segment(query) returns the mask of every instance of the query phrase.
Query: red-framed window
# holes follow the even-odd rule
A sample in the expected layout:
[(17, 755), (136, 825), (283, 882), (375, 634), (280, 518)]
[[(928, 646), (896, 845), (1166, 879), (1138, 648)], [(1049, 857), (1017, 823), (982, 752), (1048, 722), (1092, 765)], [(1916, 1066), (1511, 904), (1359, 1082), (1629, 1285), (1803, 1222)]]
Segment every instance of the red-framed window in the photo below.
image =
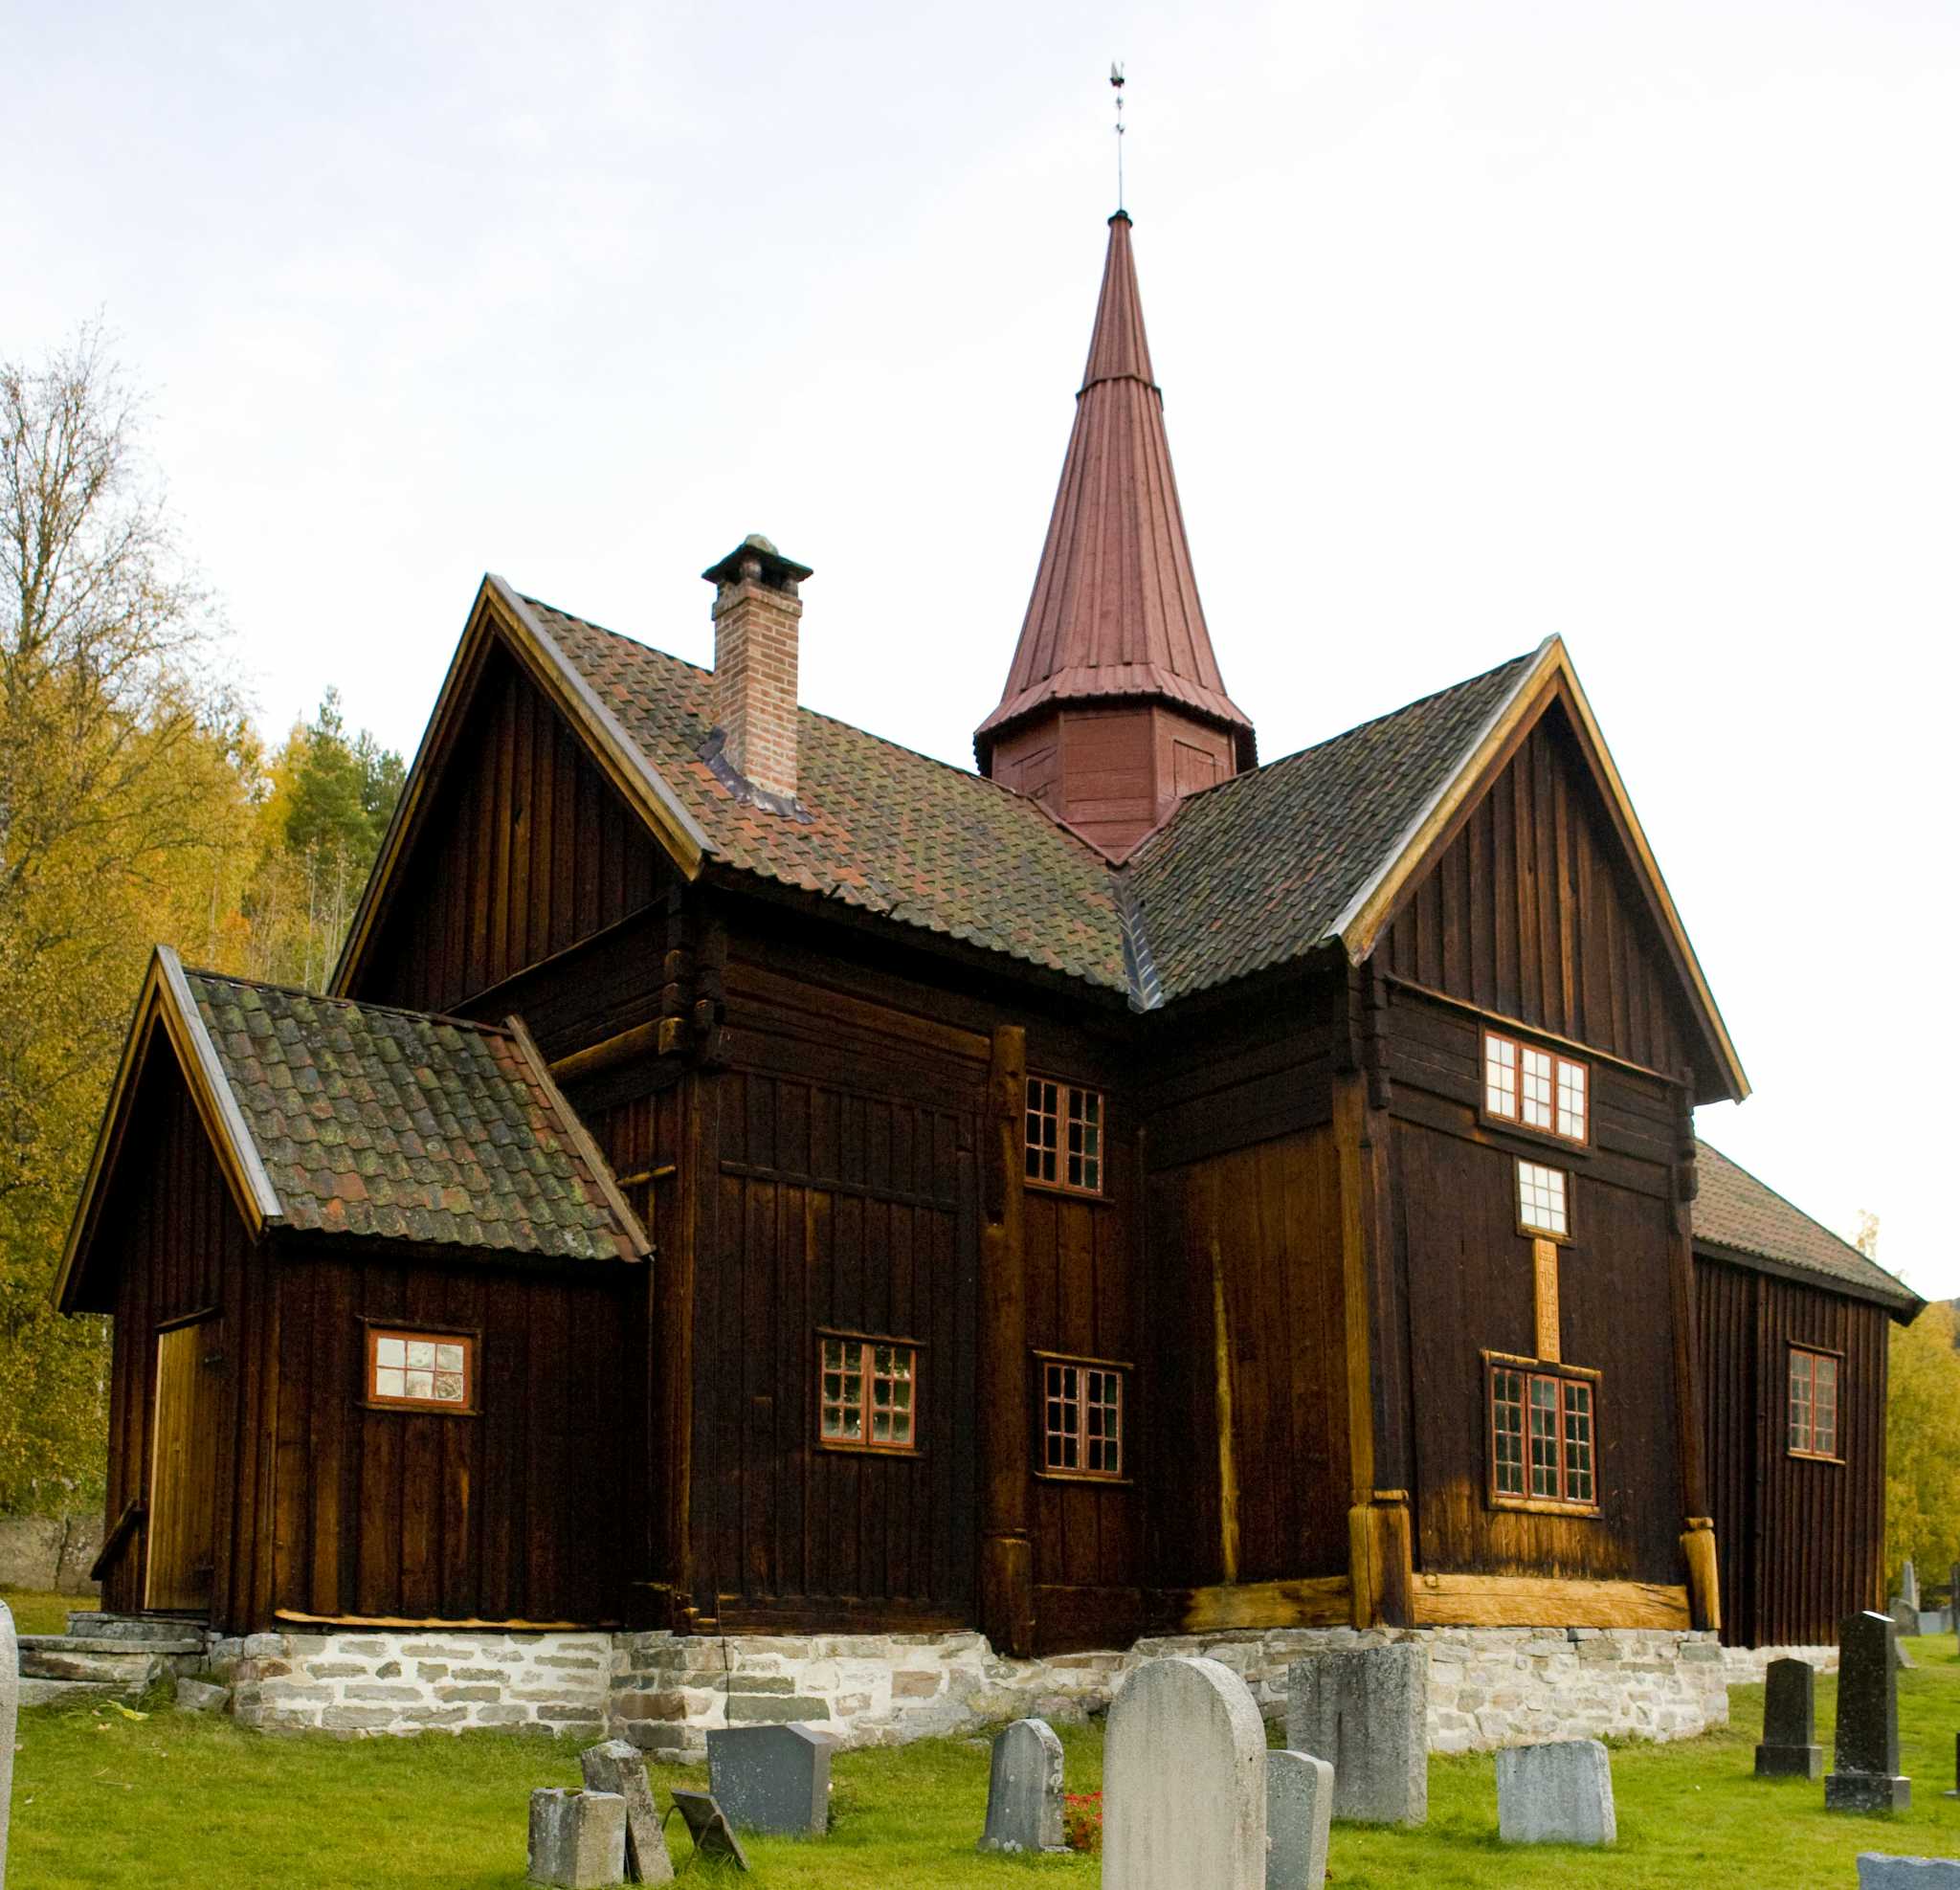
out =
[(833, 1448), (908, 1454), (918, 1451), (919, 1349), (914, 1342), (824, 1333), (819, 1336), (819, 1442)]
[(1102, 1188), (1103, 1151), (1103, 1097), (1100, 1091), (1032, 1076), (1027, 1080), (1025, 1151), (1027, 1180), (1084, 1194), (1101, 1194)]
[(1039, 1362), (1041, 1380), (1041, 1469), (1048, 1475), (1119, 1480), (1127, 1475), (1125, 1436), (1127, 1367), (1113, 1362), (1043, 1358)]
[(1789, 1355), (1789, 1452), (1794, 1456), (1833, 1459), (1838, 1458), (1838, 1396), (1840, 1362), (1837, 1354), (1792, 1345)]
[(1484, 1032), (1484, 1114), (1581, 1145), (1588, 1140), (1590, 1078), (1587, 1064), (1494, 1031)]
[(476, 1335), (371, 1324), (368, 1327), (366, 1401), (374, 1406), (460, 1413), (475, 1411), (477, 1395)]
[(1592, 1374), (1535, 1368), (1521, 1362), (1494, 1358), (1489, 1362), (1490, 1494), (1494, 1504), (1545, 1504), (1589, 1511), (1597, 1508), (1597, 1382)]

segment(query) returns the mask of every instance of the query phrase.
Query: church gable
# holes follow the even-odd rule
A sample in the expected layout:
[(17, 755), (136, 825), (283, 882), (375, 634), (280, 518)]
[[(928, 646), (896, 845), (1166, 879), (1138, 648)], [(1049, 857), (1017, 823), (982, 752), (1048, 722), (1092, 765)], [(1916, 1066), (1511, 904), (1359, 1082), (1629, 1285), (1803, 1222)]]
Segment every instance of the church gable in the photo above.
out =
[(444, 1012), (650, 905), (674, 870), (637, 812), (627, 805), (573, 729), (500, 637), (486, 638), (450, 733), (418, 762), (422, 802), (397, 854), (378, 874), (370, 933), (351, 948), (336, 989), (368, 1000)]
[(1608, 801), (1586, 757), (1584, 738), (1562, 690), (1554, 690), (1468, 806), (1459, 811), (1455, 832), (1402, 895), (1375, 946), (1376, 963), (1392, 974), (1548, 1034), (1563, 1036), (1671, 1076), (1692, 1065), (1704, 1084), (1725, 1080), (1698, 1023)]

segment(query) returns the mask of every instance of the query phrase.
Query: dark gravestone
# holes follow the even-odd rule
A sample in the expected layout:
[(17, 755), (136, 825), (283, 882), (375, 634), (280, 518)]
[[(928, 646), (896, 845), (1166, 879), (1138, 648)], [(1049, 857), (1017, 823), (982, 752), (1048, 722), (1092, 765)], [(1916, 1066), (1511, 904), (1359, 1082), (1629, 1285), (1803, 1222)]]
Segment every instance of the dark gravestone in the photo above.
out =
[(1066, 1852), (1064, 1832), (1064, 1757), (1060, 1742), (1050, 1726), (1038, 1718), (1015, 1721), (995, 1737), (991, 1745), (988, 1804), (980, 1849), (1012, 1853)]
[(1755, 1751), (1755, 1775), (1762, 1777), (1797, 1777), (1815, 1781), (1823, 1775), (1822, 1748), (1815, 1743), (1815, 1670), (1803, 1659), (1778, 1658), (1768, 1665), (1763, 1737)]
[(1899, 1739), (1895, 1657), (1896, 1626), (1888, 1616), (1867, 1611), (1848, 1616), (1841, 1626), (1835, 1768), (1826, 1781), (1826, 1809), (1860, 1812), (1906, 1810), (1910, 1802), (1909, 1780), (1899, 1774)]
[(714, 1729), (706, 1734), (711, 1793), (736, 1829), (781, 1834), (821, 1834), (828, 1829), (831, 1753), (836, 1742), (832, 1734), (798, 1723)]
[[(1948, 1798), (1960, 1798), (1960, 1734), (1956, 1734), (1955, 1743), (1955, 1767), (1956, 1784), (1955, 1789), (1947, 1791), (1942, 1795)], [(1956, 1605), (1960, 1605), (1960, 1599), (1956, 1599)]]
[(725, 1814), (711, 1794), (679, 1790), (671, 1791), (673, 1810), (679, 1811), (693, 1841), (699, 1857), (730, 1860), (746, 1873), (750, 1867), (737, 1836)]

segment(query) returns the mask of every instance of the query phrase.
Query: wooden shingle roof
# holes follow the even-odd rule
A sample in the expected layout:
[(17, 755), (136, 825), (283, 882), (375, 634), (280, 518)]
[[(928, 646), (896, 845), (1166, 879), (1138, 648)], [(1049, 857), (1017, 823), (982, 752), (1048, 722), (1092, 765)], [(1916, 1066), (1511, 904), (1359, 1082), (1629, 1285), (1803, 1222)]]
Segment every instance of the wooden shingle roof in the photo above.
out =
[(1695, 1244), (1718, 1256), (1769, 1261), (1778, 1267), (1813, 1277), (1820, 1283), (1884, 1305), (1906, 1323), (1922, 1309), (1924, 1301), (1892, 1274), (1821, 1225), (1704, 1140), (1697, 1143), (1699, 1190), (1692, 1215)]

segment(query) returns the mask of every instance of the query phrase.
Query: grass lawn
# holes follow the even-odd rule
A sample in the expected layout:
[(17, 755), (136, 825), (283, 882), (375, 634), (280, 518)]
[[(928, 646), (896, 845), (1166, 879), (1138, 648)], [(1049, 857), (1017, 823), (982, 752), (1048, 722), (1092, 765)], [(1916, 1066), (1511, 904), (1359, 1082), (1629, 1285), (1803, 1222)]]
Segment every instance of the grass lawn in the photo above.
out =
[[(343, 1743), (321, 1735), (277, 1740), (163, 1709), (140, 1720), (102, 1706), (23, 1713), (14, 1786), (10, 1884), (15, 1890), (115, 1890), (195, 1882), (204, 1890), (337, 1890), (412, 1883), (430, 1890), (516, 1890), (523, 1882), (525, 1799), (533, 1786), (578, 1783), (574, 1745), (495, 1734)], [(1491, 1757), (1433, 1760), (1430, 1824), (1414, 1833), (1337, 1825), (1328, 1881), (1344, 1890), (1403, 1890), (1403, 1886), (1718, 1886), (1847, 1890), (1858, 1851), (1960, 1856), (1960, 1801), (1949, 1800), (1960, 1707), (1960, 1665), (1951, 1637), (1911, 1642), (1920, 1669), (1900, 1680), (1904, 1769), (1914, 1778), (1914, 1810), (1893, 1819), (1825, 1814), (1821, 1784), (1752, 1779), (1762, 1689), (1733, 1689), (1731, 1729), (1674, 1746), (1621, 1745), (1614, 1756), (1620, 1844), (1611, 1853), (1498, 1847)], [(1094, 1858), (984, 1858), (971, 1848), (985, 1809), (985, 1747), (949, 1740), (839, 1756), (834, 1763), (835, 1830), (823, 1842), (753, 1839), (754, 1882), (768, 1889), (890, 1890), (896, 1885), (1011, 1886), (1036, 1876), (1089, 1890), (1101, 1878)], [(1100, 1787), (1101, 1728), (1062, 1729), (1072, 1791)], [(1828, 1751), (1836, 1681), (1819, 1684), (1821, 1737)], [(702, 1782), (700, 1772), (659, 1768), (654, 1785)], [(671, 1827), (678, 1863), (689, 1855), (678, 1818)]]
[(7, 1604), (12, 1613), (17, 1633), (27, 1634), (51, 1634), (65, 1633), (68, 1612), (98, 1609), (99, 1603), (95, 1597), (77, 1597), (43, 1591), (0, 1589), (0, 1602)]

